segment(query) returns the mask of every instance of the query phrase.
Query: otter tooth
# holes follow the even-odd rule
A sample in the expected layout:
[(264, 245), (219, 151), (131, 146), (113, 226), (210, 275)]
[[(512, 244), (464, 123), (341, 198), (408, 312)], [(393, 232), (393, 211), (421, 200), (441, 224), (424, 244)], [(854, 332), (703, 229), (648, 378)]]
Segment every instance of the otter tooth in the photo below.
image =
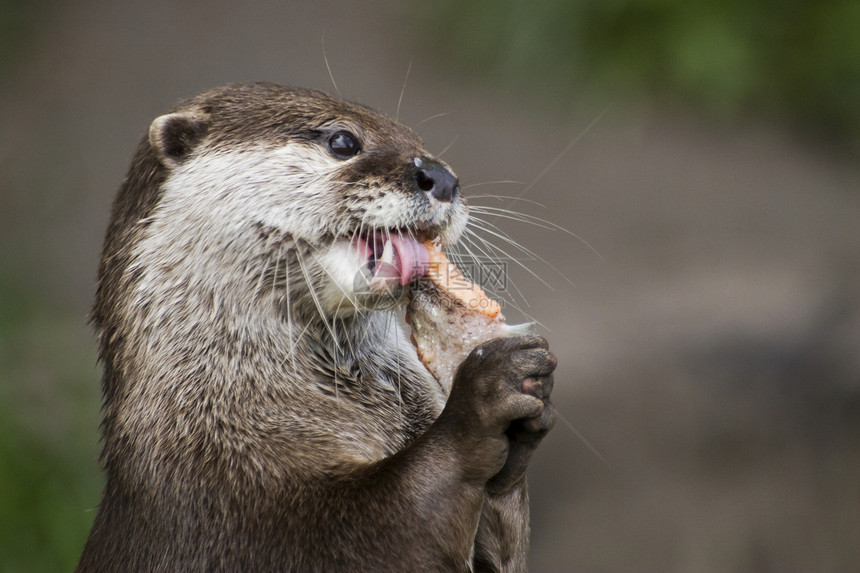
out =
[(393, 264), (394, 250), (393, 245), (390, 239), (385, 242), (380, 261), (381, 263), (388, 264)]

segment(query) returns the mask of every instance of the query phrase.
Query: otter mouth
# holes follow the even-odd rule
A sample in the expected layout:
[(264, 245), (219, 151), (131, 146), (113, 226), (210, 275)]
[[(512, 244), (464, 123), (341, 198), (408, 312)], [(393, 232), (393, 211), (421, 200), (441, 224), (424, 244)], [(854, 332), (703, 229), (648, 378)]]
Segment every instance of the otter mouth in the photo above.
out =
[(423, 243), (426, 239), (423, 235), (412, 232), (392, 231), (376, 231), (355, 238), (352, 243), (364, 260), (369, 277), (373, 283), (388, 285), (392, 287), (403, 286), (415, 281), (427, 273), (429, 266), (429, 254)]

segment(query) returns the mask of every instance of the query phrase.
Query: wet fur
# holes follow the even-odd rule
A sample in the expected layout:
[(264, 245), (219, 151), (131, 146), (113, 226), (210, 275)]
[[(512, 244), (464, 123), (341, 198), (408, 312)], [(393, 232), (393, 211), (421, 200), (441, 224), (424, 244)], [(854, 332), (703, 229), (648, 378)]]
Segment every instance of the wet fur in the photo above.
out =
[[(419, 361), (395, 314), (350, 291), (342, 241), (368, 229), (401, 229), (440, 236), (444, 243), (455, 243), (465, 226), (466, 206), (461, 197), (436, 210), (414, 190), (413, 157), (430, 158), (413, 132), (366, 108), (319, 93), (260, 83), (219, 88), (190, 100), (155, 121), (139, 147), (116, 201), (106, 239), (93, 315), (104, 365), (103, 462), (107, 478), (103, 499), (78, 571), (335, 571), (524, 570), (528, 538), (528, 504), (523, 475), (533, 448), (553, 423), (548, 399), (555, 362), (541, 338), (516, 338), (486, 343), (460, 366), (449, 401)], [(361, 137), (364, 152), (348, 161), (332, 159), (320, 141), (334, 129), (348, 129)], [(524, 441), (511, 431), (524, 417), (538, 422)], [(522, 379), (542, 379), (546, 394), (522, 393)]]

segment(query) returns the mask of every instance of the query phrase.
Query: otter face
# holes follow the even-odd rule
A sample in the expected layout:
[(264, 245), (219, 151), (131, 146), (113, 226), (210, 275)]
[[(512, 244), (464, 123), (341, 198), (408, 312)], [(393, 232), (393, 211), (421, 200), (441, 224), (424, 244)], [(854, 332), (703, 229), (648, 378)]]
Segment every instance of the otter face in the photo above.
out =
[(293, 296), (329, 316), (350, 314), (380, 307), (395, 298), (406, 285), (425, 273), (428, 262), (422, 241), (437, 239), (443, 244), (455, 244), (465, 226), (468, 210), (455, 175), (445, 163), (429, 154), (413, 132), (389, 118), (364, 107), (318, 92), (285, 88), (269, 84), (231, 86), (203, 94), (187, 102), (175, 112), (155, 119), (150, 128), (149, 143), (166, 175), (157, 207), (151, 212), (148, 234), (163, 260), (172, 258), (173, 270), (194, 263), (197, 268), (187, 268), (189, 280), (215, 281), (251, 279), (270, 274), (274, 285), (285, 272)]

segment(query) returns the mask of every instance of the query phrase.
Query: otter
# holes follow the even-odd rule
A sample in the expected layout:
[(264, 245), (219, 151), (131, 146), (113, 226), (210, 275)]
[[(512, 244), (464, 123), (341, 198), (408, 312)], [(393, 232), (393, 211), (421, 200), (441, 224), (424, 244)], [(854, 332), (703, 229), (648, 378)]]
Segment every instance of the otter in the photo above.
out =
[(106, 235), (92, 314), (103, 371), (103, 497), (76, 571), (524, 571), (528, 544), (528, 498), (525, 471), (536, 448), (556, 417), (550, 398), (556, 362), (544, 338), (532, 335), (490, 340), (474, 350), (459, 367), (448, 396), (419, 360), (389, 295), (406, 290), (424, 271), (413, 256), (416, 243), (435, 238), (444, 246), (456, 243), (467, 223), (468, 206), (451, 167), (427, 152), (414, 132), (372, 109), (316, 91), (258, 83), (225, 86), (193, 97), (151, 123), (116, 197)]

